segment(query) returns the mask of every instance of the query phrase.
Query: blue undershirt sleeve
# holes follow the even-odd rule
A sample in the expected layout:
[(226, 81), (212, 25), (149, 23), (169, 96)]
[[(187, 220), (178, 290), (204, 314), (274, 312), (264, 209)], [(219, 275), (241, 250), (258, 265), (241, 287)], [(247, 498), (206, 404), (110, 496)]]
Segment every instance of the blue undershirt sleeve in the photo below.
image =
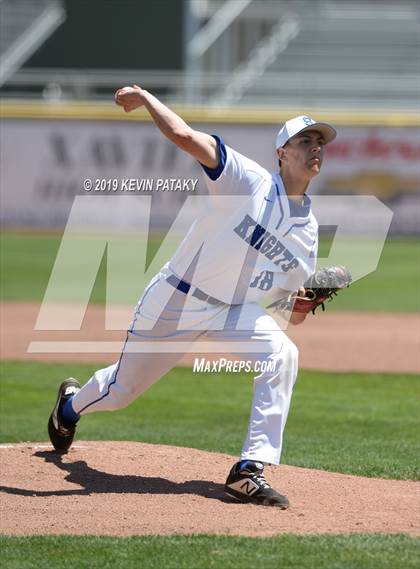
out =
[(219, 163), (217, 167), (212, 169), (207, 167), (203, 164), (199, 163), (203, 169), (210, 179), (214, 181), (217, 180), (223, 171), (226, 163), (226, 149), (225, 144), (222, 138), (216, 135), (212, 135), (215, 140), (216, 140), (218, 144), (219, 156)]

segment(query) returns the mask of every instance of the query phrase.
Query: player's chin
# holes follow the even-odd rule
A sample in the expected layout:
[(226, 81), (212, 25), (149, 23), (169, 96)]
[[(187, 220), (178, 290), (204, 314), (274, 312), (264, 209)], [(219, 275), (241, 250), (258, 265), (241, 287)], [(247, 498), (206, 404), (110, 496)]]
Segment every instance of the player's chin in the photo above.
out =
[(320, 173), (321, 166), (319, 163), (315, 162), (316, 163), (310, 163), (308, 167), (308, 172), (311, 178), (312, 177), (313, 177)]
[(314, 157), (310, 159), (309, 160), (307, 164), (309, 169), (317, 173), (319, 173), (322, 163), (319, 157)]

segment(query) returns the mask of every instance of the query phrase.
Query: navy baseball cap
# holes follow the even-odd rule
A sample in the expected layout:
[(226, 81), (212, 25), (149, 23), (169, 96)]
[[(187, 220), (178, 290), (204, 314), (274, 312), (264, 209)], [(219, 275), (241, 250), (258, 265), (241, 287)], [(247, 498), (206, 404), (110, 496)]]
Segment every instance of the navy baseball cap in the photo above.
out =
[(315, 130), (321, 133), (324, 139), (326, 144), (330, 143), (337, 136), (337, 132), (330, 124), (323, 122), (318, 122), (306, 115), (302, 115), (288, 120), (279, 131), (276, 138), (276, 149), (282, 147), (294, 136), (306, 130)]

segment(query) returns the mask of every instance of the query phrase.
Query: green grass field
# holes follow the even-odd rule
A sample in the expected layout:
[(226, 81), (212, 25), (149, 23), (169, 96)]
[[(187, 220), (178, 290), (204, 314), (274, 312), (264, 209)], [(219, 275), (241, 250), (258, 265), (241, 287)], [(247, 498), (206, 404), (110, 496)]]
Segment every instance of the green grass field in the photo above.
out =
[[(420, 310), (418, 287), (420, 280), (420, 243), (414, 239), (394, 239), (386, 242), (378, 267), (376, 271), (353, 284), (349, 290), (341, 294), (328, 306), (328, 310), (394, 311), (411, 312)], [(3, 233), (1, 237), (1, 276), (0, 287), (2, 300), (41, 300), (44, 295), (59, 246), (61, 237), (57, 234)], [(93, 302), (100, 303), (105, 301), (105, 288), (106, 264), (103, 260), (91, 298)], [(127, 303), (134, 304), (142, 291), (141, 285), (137, 294), (134, 290), (134, 295), (126, 299)], [(320, 255), (325, 254), (331, 242), (326, 239), (320, 245)], [(155, 239), (150, 245), (151, 256), (156, 251), (158, 243)], [(78, 280), (77, 274), (72, 274), (71, 288), (73, 289)]]
[(37, 569), (50, 567), (54, 569), (173, 569), (243, 569), (251, 567), (266, 569), (417, 569), (420, 550), (420, 541), (399, 535), (302, 536), (285, 535), (272, 538), (250, 538), (200, 535), (192, 536), (111, 538), (107, 537), (38, 537), (20, 538), (14, 537), (0, 538), (3, 566), (8, 569)]
[[(404, 479), (419, 479), (417, 455), (419, 451), (418, 411), (420, 381), (412, 375), (358, 374), (341, 374), (301, 371), (295, 391), (287, 428), (283, 458), (283, 463), (360, 475)], [(126, 409), (111, 413), (96, 413), (83, 418), (78, 429), (78, 438), (90, 440), (109, 439), (110, 424), (114, 440), (137, 440), (150, 443), (185, 446), (237, 455), (240, 451), (247, 427), (252, 390), (252, 378), (243, 374), (194, 374), (190, 368), (175, 368)], [(22, 362), (3, 362), (1, 386), (1, 442), (47, 441), (46, 422), (55, 398), (58, 381), (70, 374), (84, 382), (98, 368), (93, 365)]]
[[(9, 569), (70, 569), (76, 568), (125, 569), (241, 569), (252, 566), (268, 569), (413, 569), (418, 567), (420, 540), (398, 535), (328, 535), (304, 536), (282, 535), (267, 539), (196, 535), (166, 537), (162, 536), (125, 538), (52, 536), (0, 537), (2, 567)], [(288, 422), (282, 461), (288, 464), (358, 475), (418, 481), (420, 473), (418, 457), (420, 444), (419, 417), (420, 379), (414, 375), (394, 374), (348, 374), (311, 372), (303, 370), (299, 375)], [(97, 413), (84, 418), (78, 426), (78, 438), (88, 440), (109, 439), (109, 429), (112, 425), (112, 439), (184, 446), (237, 455), (241, 447), (248, 421), (253, 379), (242, 374), (193, 374), (190, 369), (173, 370), (127, 409), (112, 413)], [(85, 382), (98, 365), (25, 362), (1, 362), (0, 395), (0, 442), (47, 441), (46, 423), (56, 394), (57, 383), (71, 374)], [(328, 310), (418, 311), (419, 245), (413, 238), (387, 241), (377, 271), (354, 284), (329, 306)], [(43, 298), (60, 242), (58, 234), (9, 234), (1, 235), (1, 300), (38, 301)], [(102, 303), (105, 299), (106, 264), (103, 259), (91, 298), (93, 302)], [(321, 255), (329, 248), (326, 240), (321, 246)], [(151, 253), (156, 249), (157, 242), (152, 242)]]

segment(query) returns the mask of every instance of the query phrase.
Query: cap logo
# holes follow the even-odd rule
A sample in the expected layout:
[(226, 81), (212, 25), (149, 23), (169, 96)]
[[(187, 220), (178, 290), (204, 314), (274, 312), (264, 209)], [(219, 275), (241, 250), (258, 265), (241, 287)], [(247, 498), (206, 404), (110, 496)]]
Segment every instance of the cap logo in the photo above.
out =
[(303, 116), (302, 119), (304, 123), (308, 126), (315, 124), (315, 121), (309, 117), (307, 116)]

